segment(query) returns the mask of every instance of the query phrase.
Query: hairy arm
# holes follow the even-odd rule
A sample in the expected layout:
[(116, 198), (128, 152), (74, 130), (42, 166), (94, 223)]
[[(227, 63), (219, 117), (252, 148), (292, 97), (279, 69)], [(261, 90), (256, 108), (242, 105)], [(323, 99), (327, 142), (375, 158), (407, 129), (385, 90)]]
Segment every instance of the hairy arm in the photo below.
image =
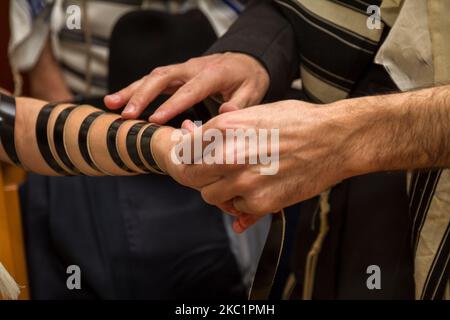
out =
[(121, 119), (119, 115), (105, 112), (88, 105), (76, 106), (67, 104), (51, 105), (43, 101), (27, 98), (16, 98), (15, 118), (9, 117), (14, 124), (14, 136), (8, 135), (5, 131), (7, 127), (5, 120), (4, 104), (6, 97), (2, 96), (1, 106), (2, 120), (0, 131), (1, 137), (0, 160), (12, 163), (20, 163), (25, 169), (38, 173), (48, 175), (76, 175), (80, 174), (96, 176), (101, 175), (132, 175), (152, 172), (156, 173), (162, 170), (156, 163), (161, 160), (163, 154), (168, 152), (170, 145), (170, 140), (168, 135), (173, 129), (166, 127), (159, 127), (144, 121), (126, 121)]
[[(274, 175), (261, 175), (261, 168), (266, 167), (267, 163), (237, 165), (215, 164), (184, 165), (172, 170), (172, 176), (182, 184), (197, 187), (206, 202), (223, 208), (239, 216), (234, 229), (241, 233), (261, 216), (315, 196), (346, 178), (373, 172), (441, 167), (450, 167), (450, 85), (412, 92), (345, 100), (320, 106), (294, 100), (287, 100), (222, 114), (214, 118), (203, 126), (203, 132), (214, 128), (224, 133), (229, 129), (279, 129), (279, 140), (267, 147), (274, 147), (276, 170)], [(233, 143), (230, 147), (233, 153), (246, 152)], [(191, 132), (190, 140), (195, 140), (195, 134)], [(185, 128), (194, 127), (186, 123)]]
[(450, 86), (442, 86), (433, 88), (404, 93), (382, 96), (367, 97), (356, 99), (340, 101), (331, 105), (329, 111), (334, 114), (342, 129), (348, 132), (345, 146), (348, 150), (343, 152), (344, 156), (349, 159), (351, 175), (378, 171), (443, 167), (450, 167)]

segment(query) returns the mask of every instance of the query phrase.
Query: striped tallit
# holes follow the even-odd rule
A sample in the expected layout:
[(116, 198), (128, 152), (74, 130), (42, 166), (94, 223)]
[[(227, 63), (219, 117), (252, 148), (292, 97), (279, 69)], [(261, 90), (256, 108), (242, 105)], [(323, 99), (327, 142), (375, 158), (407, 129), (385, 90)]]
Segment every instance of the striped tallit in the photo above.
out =
[[(300, 54), (300, 72), (303, 90), (312, 101), (319, 103), (328, 103), (346, 98), (350, 95), (368, 66), (372, 65), (375, 57), (389, 29), (394, 23), (403, 1), (359, 0), (274, 0), (292, 23), (297, 39), (297, 43)], [(449, 229), (450, 221), (450, 169), (425, 172), (416, 172), (410, 182), (410, 208), (414, 222), (412, 226), (412, 249), (415, 253), (415, 265), (416, 299), (442, 299), (449, 287), (450, 267), (449, 263), (450, 251)], [(450, 41), (438, 42), (449, 33), (444, 32), (447, 21), (441, 12), (446, 12), (442, 1), (428, 1), (428, 18), (431, 22), (430, 33), (434, 57), (440, 57), (433, 62), (439, 70), (448, 70), (442, 66), (446, 54), (441, 54)], [(367, 9), (371, 4), (391, 9), (386, 21), (381, 21), (380, 29), (371, 29), (367, 27)], [(442, 83), (442, 72), (437, 72), (440, 76), (438, 83)]]
[(377, 0), (371, 0), (366, 2), (354, 0), (297, 0), (276, 0), (276, 2), (291, 21), (294, 28), (301, 57), (300, 74), (304, 91), (312, 101), (320, 103), (327, 103), (347, 98), (366, 69), (372, 63), (381, 41), (385, 25), (381, 22), (380, 29), (368, 29), (367, 24), (368, 15), (366, 11), (369, 4), (380, 5), (381, 1)]

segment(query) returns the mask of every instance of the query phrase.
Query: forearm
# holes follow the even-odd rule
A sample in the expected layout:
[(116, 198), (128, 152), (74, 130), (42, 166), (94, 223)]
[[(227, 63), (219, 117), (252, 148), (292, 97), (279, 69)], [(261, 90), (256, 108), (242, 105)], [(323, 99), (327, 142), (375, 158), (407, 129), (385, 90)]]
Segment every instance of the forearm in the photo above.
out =
[[(26, 98), (17, 98), (14, 128), (14, 146), (17, 157), (20, 163), (25, 169), (38, 173), (48, 175), (76, 175), (81, 174), (97, 176), (102, 175), (132, 175), (156, 172), (152, 149), (156, 146), (159, 151), (164, 141), (155, 142), (155, 130), (160, 131), (155, 126), (143, 121), (123, 121), (119, 115), (104, 112), (91, 106), (73, 106), (68, 104), (54, 105), (48, 105), (43, 101)], [(7, 142), (12, 140), (2, 135), (2, 145), (0, 152), (0, 159), (11, 163), (11, 148), (6, 147)]]
[(446, 167), (450, 167), (450, 86), (438, 87), (411, 92), (391, 95), (370, 97), (341, 101), (326, 107), (335, 115), (336, 121), (347, 138), (342, 151), (349, 164), (349, 173), (352, 175), (378, 171)]
[(50, 41), (48, 41), (42, 52), (42, 53), (35, 66), (28, 74), (30, 85), (30, 92), (32, 96), (41, 99), (51, 101), (58, 101), (71, 100), (73, 96), (68, 87), (64, 79), (59, 65), (52, 52)]

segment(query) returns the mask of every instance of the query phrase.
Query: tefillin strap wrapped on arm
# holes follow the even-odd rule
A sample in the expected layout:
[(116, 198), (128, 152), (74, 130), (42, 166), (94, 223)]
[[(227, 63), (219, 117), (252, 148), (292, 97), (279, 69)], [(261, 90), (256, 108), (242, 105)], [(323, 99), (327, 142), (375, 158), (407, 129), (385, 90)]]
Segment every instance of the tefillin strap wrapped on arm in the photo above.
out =
[(13, 97), (2, 94), (0, 94), (0, 139), (4, 149), (8, 156), (11, 161), (15, 164), (19, 166), (21, 165), (20, 161), (17, 154), (15, 144), (15, 127), (16, 109), (16, 105), (15, 98)]
[[(125, 120), (116, 115), (102, 111), (91, 106), (63, 106), (55, 104), (48, 104), (42, 108), (39, 113), (36, 125), (36, 136), (41, 154), (48, 165), (57, 173), (63, 175), (83, 174), (88, 175), (130, 175), (150, 172), (164, 174), (155, 161), (151, 148), (151, 142), (153, 135), (160, 126), (141, 121), (131, 125), (136, 121)], [(119, 131), (122, 132), (119, 139)]]

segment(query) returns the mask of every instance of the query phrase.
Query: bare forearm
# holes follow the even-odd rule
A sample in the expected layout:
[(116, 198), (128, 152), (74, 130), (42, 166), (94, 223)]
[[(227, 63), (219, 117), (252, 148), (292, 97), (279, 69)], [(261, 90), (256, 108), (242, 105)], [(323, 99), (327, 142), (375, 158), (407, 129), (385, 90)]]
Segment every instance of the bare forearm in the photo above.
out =
[(411, 92), (391, 95), (361, 98), (341, 101), (329, 106), (344, 129), (348, 131), (346, 158), (350, 159), (352, 174), (358, 174), (377, 171), (411, 169), (442, 167), (450, 167), (450, 86), (438, 87)]
[[(22, 166), (31, 171), (47, 175), (130, 175), (154, 172), (152, 148), (158, 147), (158, 153), (162, 147), (158, 145), (166, 143), (162, 140), (155, 142), (154, 138), (159, 134), (153, 132), (160, 129), (143, 121), (124, 121), (118, 115), (102, 111), (91, 106), (73, 106), (68, 104), (48, 105), (43, 101), (26, 98), (16, 98), (16, 107), (14, 137), (14, 146), (17, 157)], [(11, 151), (6, 148), (7, 140), (2, 135), (2, 146), (0, 150), (0, 160), (11, 162)]]
[(30, 85), (30, 92), (32, 96), (41, 99), (51, 101), (58, 101), (71, 100), (73, 96), (68, 87), (64, 79), (59, 65), (52, 52), (50, 41), (49, 40), (43, 50), (41, 55), (33, 69), (28, 73)]

